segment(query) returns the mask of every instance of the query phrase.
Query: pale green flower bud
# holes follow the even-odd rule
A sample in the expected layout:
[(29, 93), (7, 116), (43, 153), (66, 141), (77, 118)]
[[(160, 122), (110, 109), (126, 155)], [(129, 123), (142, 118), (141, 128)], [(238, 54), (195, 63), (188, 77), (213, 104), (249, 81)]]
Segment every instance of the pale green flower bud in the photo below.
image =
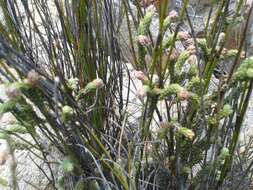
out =
[(218, 158), (220, 161), (224, 160), (230, 155), (229, 150), (229, 149), (225, 147), (224, 146), (221, 150), (220, 154)]
[(165, 49), (169, 48), (172, 44), (173, 40), (173, 35), (171, 34), (166, 37), (165, 38), (163, 41), (163, 48)]
[(76, 90), (78, 86), (79, 80), (78, 78), (70, 78), (69, 80), (68, 78), (67, 85), (68, 87), (73, 90)]
[(236, 80), (243, 81), (248, 80), (253, 78), (253, 57), (248, 57), (250, 58), (246, 58), (241, 64), (237, 71), (235, 72), (234, 77)]
[(72, 115), (73, 113), (73, 109), (69, 106), (65, 105), (67, 106), (62, 107), (62, 113), (65, 114)]
[(171, 84), (169, 85), (163, 89), (161, 90), (161, 94), (160, 98), (162, 99), (168, 96), (173, 95), (177, 95), (177, 93), (179, 93), (183, 88), (178, 84)]
[(71, 117), (74, 113), (74, 111), (71, 107), (66, 105), (67, 106), (63, 106), (62, 108), (62, 112), (61, 117), (63, 121), (64, 122), (71, 118)]
[(236, 57), (237, 53), (238, 55), (238, 50), (236, 49), (232, 49), (228, 50), (225, 56), (225, 58), (231, 58)]
[(246, 72), (247, 77), (252, 79), (253, 77), (253, 68), (249, 68)]
[(179, 56), (178, 60), (176, 64), (182, 65), (189, 57), (190, 55), (188, 51), (185, 51), (181, 52), (181, 54)]
[(90, 92), (92, 92), (103, 87), (104, 85), (103, 80), (99, 78), (98, 79), (94, 79), (93, 81), (88, 83), (85, 87), (84, 89), (80, 90), (78, 94), (77, 99), (78, 99), (82, 98), (80, 97)]
[(167, 30), (171, 23), (176, 22), (177, 21), (179, 17), (177, 12), (174, 10), (173, 9), (165, 19), (163, 25), (164, 30)]
[(69, 159), (67, 158), (63, 160), (61, 164), (61, 166), (64, 172), (67, 173), (71, 173), (74, 169), (74, 165), (72, 161)]
[(209, 54), (210, 50), (208, 47), (206, 39), (202, 38), (198, 38), (197, 41), (198, 46), (200, 47), (206, 56)]
[(153, 14), (154, 16), (154, 11), (153, 9), (149, 9), (149, 11), (148, 9), (144, 17), (140, 22), (138, 29), (138, 34), (141, 35), (147, 35), (149, 30), (150, 25), (152, 20)]
[(232, 115), (233, 111), (230, 105), (229, 104), (225, 104), (227, 105), (224, 105), (223, 109), (221, 111), (220, 116), (221, 118), (228, 117), (231, 113)]
[(169, 27), (171, 23), (171, 19), (168, 15), (164, 20), (163, 25), (163, 29), (166, 31)]
[(190, 129), (182, 127), (179, 127), (178, 129), (178, 133), (184, 136), (190, 140), (192, 140), (193, 139), (195, 135), (193, 131)]

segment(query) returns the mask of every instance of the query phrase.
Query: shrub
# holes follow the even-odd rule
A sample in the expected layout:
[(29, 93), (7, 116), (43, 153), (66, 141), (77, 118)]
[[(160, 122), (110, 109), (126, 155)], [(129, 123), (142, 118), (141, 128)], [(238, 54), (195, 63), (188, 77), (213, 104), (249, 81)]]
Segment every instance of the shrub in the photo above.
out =
[[(189, 0), (184, 0), (178, 14), (174, 11), (167, 15), (169, 0), (158, 1), (155, 7), (142, 8), (138, 0), (133, 7), (130, 1), (51, 1), (28, 1), (2, 0), (0, 4), (4, 20), (0, 22), (0, 50), (1, 66), (0, 70), (6, 81), (8, 100), (1, 103), (0, 113), (11, 112), (16, 116), (21, 130), (1, 130), (5, 138), (19, 137), (20, 131), (27, 133), (33, 138), (32, 147), (41, 152), (37, 155), (46, 162), (50, 169), (53, 163), (47, 162), (47, 149), (38, 140), (42, 134), (62, 155), (58, 164), (64, 172), (64, 176), (55, 176), (52, 171), (48, 177), (53, 188), (74, 189), (216, 189), (244, 187), (250, 183), (252, 163), (244, 152), (237, 154), (240, 131), (249, 102), (253, 84), (252, 75), (253, 64), (252, 57), (243, 58), (242, 53), (252, 7), (246, 10), (245, 17), (246, 22), (241, 41), (235, 49), (225, 49), (230, 29), (241, 15), (243, 0), (238, 1), (232, 16), (228, 14), (230, 1), (224, 0), (217, 4), (217, 10), (209, 14), (214, 16), (212, 23), (210, 17), (203, 28), (204, 32), (203, 38), (197, 36), (187, 10)], [(128, 109), (132, 87), (131, 77), (129, 67), (123, 60), (128, 60), (137, 71), (136, 77), (142, 84), (139, 90), (141, 117), (133, 125), (130, 119), (132, 114)], [(238, 161), (244, 158), (244, 164), (240, 172), (245, 183), (234, 179), (234, 171), (238, 171)], [(155, 35), (150, 26), (156, 17), (158, 21), (158, 36)], [(188, 31), (181, 31), (181, 24), (187, 25)], [(218, 82), (215, 88), (211, 88), (215, 77)], [(224, 69), (228, 62), (232, 63), (230, 69)], [(14, 68), (18, 76), (14, 75), (10, 68)], [(124, 48), (122, 43), (130, 49), (130, 53)], [(121, 31), (125, 26), (128, 31)]]

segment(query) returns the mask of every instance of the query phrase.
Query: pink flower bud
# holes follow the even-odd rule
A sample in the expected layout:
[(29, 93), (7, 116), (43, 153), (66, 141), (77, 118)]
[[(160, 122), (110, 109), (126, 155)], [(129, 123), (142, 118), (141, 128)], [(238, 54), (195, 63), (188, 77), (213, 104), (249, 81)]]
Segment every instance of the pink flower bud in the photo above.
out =
[(173, 10), (168, 14), (170, 15), (168, 15), (172, 22), (175, 22), (178, 18), (179, 17), (177, 11)]
[(20, 97), (22, 94), (20, 90), (16, 87), (13, 85), (11, 85), (11, 86), (7, 88), (5, 94), (6, 92), (7, 97), (10, 99), (14, 99)]
[(184, 41), (190, 38), (190, 36), (188, 32), (187, 32), (182, 31), (178, 32), (177, 36), (180, 41)]
[(192, 38), (190, 38), (188, 39), (184, 42), (184, 44), (187, 48), (188, 47), (192, 45), (194, 45), (194, 39)]
[(191, 93), (185, 89), (183, 89), (179, 91), (177, 95), (178, 99), (182, 101), (187, 100), (191, 97)]
[(136, 96), (141, 99), (144, 99), (146, 97), (147, 93), (143, 87), (141, 87), (141, 88), (137, 90)]
[(138, 89), (136, 94), (138, 98), (139, 97), (140, 99), (144, 99), (147, 95), (147, 94), (150, 90), (149, 86), (145, 85), (142, 85), (144, 86), (140, 86), (142, 87)]
[(198, 63), (197, 62), (197, 56), (195, 55), (190, 55), (190, 56), (187, 61), (190, 65)]
[(144, 81), (148, 80), (147, 76), (141, 71), (135, 71), (134, 73), (134, 77), (138, 79), (139, 80)]
[(0, 165), (4, 165), (7, 160), (9, 156), (9, 152), (6, 150), (4, 150), (0, 152)]
[(94, 84), (94, 86), (98, 89), (102, 88), (104, 85), (103, 80), (99, 78), (95, 79), (92, 81), (92, 84)]
[(242, 51), (240, 54), (240, 58), (243, 59), (247, 58), (246, 57), (246, 55), (245, 51)]
[(34, 70), (32, 70), (28, 72), (27, 77), (27, 83), (31, 85), (32, 86), (36, 85), (40, 79), (40, 77), (38, 73)]
[(223, 56), (225, 56), (228, 52), (227, 48), (223, 48), (221, 54)]
[(144, 35), (139, 35), (138, 38), (138, 42), (143, 46), (147, 46), (151, 45), (151, 41), (149, 37)]
[(148, 6), (146, 10), (148, 12), (150, 12), (155, 13), (156, 11), (156, 7), (152, 4)]
[[(178, 50), (177, 49), (173, 49), (170, 57), (170, 60), (177, 60), (179, 58), (180, 54)], [(169, 53), (167, 52), (166, 52), (167, 54)]]
[(159, 124), (160, 128), (167, 128), (169, 126), (167, 122), (160, 122)]
[(190, 55), (195, 54), (196, 54), (196, 47), (194, 45), (190, 45), (187, 49), (187, 51), (188, 51)]
[(245, 4), (243, 8), (244, 9), (243, 14), (244, 18), (246, 18), (249, 13), (252, 3), (252, 0), (246, 0)]

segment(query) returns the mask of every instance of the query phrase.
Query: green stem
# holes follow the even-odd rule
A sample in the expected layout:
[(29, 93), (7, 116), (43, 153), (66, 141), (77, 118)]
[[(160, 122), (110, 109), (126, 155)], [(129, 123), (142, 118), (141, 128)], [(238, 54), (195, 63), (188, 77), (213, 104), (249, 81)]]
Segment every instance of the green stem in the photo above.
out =
[(240, 114), (239, 112), (236, 118), (235, 129), (235, 130), (233, 134), (232, 141), (229, 147), (229, 150), (230, 156), (227, 157), (223, 166), (220, 177), (217, 184), (217, 188), (222, 186), (220, 185), (222, 185), (231, 166), (234, 152), (238, 141), (240, 132), (245, 114), (247, 110), (250, 98), (252, 91), (253, 84), (253, 80), (251, 80), (250, 83), (246, 97), (243, 105), (242, 110), (240, 110)]

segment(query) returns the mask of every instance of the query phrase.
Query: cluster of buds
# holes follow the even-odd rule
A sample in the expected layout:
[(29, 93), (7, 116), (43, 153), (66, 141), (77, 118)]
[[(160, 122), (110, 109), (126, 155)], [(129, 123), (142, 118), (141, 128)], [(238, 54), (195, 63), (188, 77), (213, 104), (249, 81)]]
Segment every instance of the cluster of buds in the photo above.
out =
[(184, 64), (187, 59), (188, 59), (190, 55), (188, 51), (182, 51), (179, 56), (177, 60), (177, 64), (180, 65)]
[(144, 35), (139, 35), (137, 41), (138, 39), (139, 44), (146, 47), (147, 46), (151, 45), (151, 40), (148, 36)]
[(40, 79), (40, 75), (34, 70), (32, 70), (28, 72), (27, 77), (27, 81), (26, 79), (27, 84), (32, 85), (30, 86), (35, 86), (38, 82)]
[(21, 97), (22, 94), (19, 88), (17, 88), (15, 84), (13, 84), (7, 88), (5, 92), (5, 93), (10, 100), (17, 99), (15, 98)]

